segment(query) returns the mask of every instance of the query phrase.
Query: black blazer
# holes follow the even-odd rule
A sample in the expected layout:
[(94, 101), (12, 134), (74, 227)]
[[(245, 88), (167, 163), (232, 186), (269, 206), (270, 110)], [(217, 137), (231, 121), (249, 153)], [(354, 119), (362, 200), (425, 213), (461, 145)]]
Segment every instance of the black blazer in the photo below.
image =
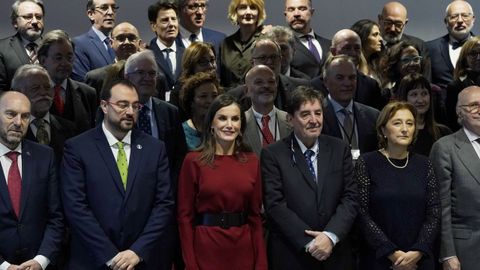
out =
[(30, 59), (26, 52), (24, 47), (19, 32), (14, 35), (0, 40), (0, 90), (11, 90), (11, 81), (18, 67), (30, 63)]
[(431, 59), (431, 67), (432, 83), (437, 85), (444, 89), (448, 86), (447, 85), (453, 81), (453, 75), (454, 67), (451, 62), (449, 53), (449, 49), (448, 45), (449, 41), (449, 36), (448, 34), (441, 37), (426, 43)]
[(176, 69), (175, 74), (172, 74), (168, 67), (168, 64), (162, 52), (158, 46), (156, 42), (157, 38), (155, 38), (150, 41), (149, 49), (153, 51), (158, 66), (161, 72), (166, 78), (168, 90), (172, 90), (173, 89), (182, 72), (182, 59), (185, 48), (176, 43), (176, 49), (177, 49), (175, 53), (176, 57)]
[[(358, 145), (361, 153), (369, 152), (378, 149), (377, 142), (378, 144), (376, 133), (376, 121), (380, 112), (373, 108), (354, 101), (354, 105), (353, 105), (355, 120), (355, 126), (358, 132)], [(324, 111), (324, 119), (322, 131), (322, 134), (328, 135), (342, 139), (343, 139), (342, 132), (336, 117), (333, 106), (330, 100), (326, 99), (326, 105)]]
[[(321, 269), (326, 270), (353, 269), (352, 250), (347, 236), (354, 222), (357, 212), (357, 186), (352, 177), (353, 168), (350, 150), (347, 144), (340, 140), (329, 136), (320, 135), (318, 139), (320, 152), (317, 158), (318, 174), (316, 184), (308, 168), (305, 158), (293, 134), (263, 149), (261, 153), (261, 164), (264, 194), (264, 205), (270, 232), (268, 242), (269, 253), (273, 259), (269, 262), (272, 269), (280, 270), (303, 269)], [(305, 234), (305, 229), (317, 231), (327, 231), (335, 234), (339, 239), (329, 259), (324, 262), (320, 262), (305, 252), (305, 245), (310, 242), (313, 238)]]
[(321, 75), (322, 66), (329, 52), (331, 44), (331, 40), (325, 38), (315, 34), (315, 36), (320, 45), (322, 49), (322, 61), (319, 63), (309, 50), (303, 45), (298, 37), (295, 37), (295, 46), (294, 44), (295, 52), (291, 64), (292, 67), (301, 71), (307, 75), (311, 78)]

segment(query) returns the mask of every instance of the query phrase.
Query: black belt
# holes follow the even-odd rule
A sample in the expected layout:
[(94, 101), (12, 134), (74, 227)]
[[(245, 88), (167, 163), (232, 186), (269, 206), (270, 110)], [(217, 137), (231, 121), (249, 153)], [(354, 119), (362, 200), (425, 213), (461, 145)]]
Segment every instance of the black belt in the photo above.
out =
[(197, 214), (196, 219), (196, 225), (213, 226), (218, 226), (227, 229), (230, 227), (238, 227), (247, 224), (247, 219), (248, 215), (244, 212), (238, 213), (218, 213), (220, 214), (209, 213)]

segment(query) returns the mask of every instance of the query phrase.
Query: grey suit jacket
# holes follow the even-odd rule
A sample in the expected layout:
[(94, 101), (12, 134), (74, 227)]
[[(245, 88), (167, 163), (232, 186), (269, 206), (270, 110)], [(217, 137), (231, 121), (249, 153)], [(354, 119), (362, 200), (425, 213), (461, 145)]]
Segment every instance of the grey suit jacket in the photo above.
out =
[[(259, 133), (259, 127), (256, 122), (252, 108), (249, 108), (245, 113), (246, 120), (245, 139), (246, 142), (259, 157), (260, 153), (263, 147), (262, 143), (262, 139)], [(277, 134), (275, 140), (281, 139), (287, 136), (291, 133), (292, 129), (291, 125), (287, 121), (287, 112), (274, 108), (276, 116), (278, 127), (279, 134)]]
[(478, 209), (480, 209), (480, 160), (462, 128), (460, 130), (452, 134), (439, 139), (433, 146), (430, 154), (437, 179), (438, 179), (440, 188), (440, 196), (442, 208), (442, 220), (441, 243), (440, 258), (452, 256), (457, 256), (460, 261), (462, 270), (469, 270), (478, 269), (478, 254), (480, 254), (480, 213)]

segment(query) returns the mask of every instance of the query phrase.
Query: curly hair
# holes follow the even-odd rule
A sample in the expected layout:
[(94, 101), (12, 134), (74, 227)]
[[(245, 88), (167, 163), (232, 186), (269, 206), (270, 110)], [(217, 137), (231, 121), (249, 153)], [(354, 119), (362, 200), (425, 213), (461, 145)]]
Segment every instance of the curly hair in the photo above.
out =
[(182, 87), (180, 91), (180, 105), (185, 112), (187, 117), (190, 118), (192, 117), (192, 106), (197, 88), (201, 85), (207, 83), (212, 83), (216, 88), (219, 94), (223, 94), (223, 88), (221, 88), (215, 70), (210, 72), (200, 72), (193, 75), (184, 80)]

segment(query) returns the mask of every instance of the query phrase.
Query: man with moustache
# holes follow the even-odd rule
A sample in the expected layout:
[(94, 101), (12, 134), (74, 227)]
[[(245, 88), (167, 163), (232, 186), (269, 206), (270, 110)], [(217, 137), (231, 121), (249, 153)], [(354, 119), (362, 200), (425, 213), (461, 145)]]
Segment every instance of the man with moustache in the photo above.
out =
[(321, 134), (323, 122), (323, 99), (320, 92), (311, 88), (300, 86), (292, 93), (286, 116), (293, 128), (291, 135), (263, 149), (261, 153), (261, 163), (264, 194), (264, 203), (269, 231), (268, 245), (270, 257), (269, 266), (273, 270), (312, 269), (336, 270), (341, 269), (355, 269), (351, 245), (348, 235), (357, 214), (357, 187), (352, 178), (353, 169), (350, 149), (348, 145), (339, 139)]
[(109, 35), (115, 24), (116, 13), (119, 8), (115, 0), (88, 0), (86, 5), (87, 15), (92, 25), (89, 31), (73, 39), (75, 50), (75, 57), (72, 78), (77, 81), (83, 82), (85, 75), (88, 71), (114, 63), (115, 57), (115, 53), (111, 47), (111, 43)]
[(0, 175), (0, 240), (0, 269), (14, 270), (18, 269), (39, 270), (46, 270), (57, 269), (55, 265), (60, 248), (64, 227), (64, 223), (54, 160), (54, 154), (51, 148), (24, 139), (30, 120), (30, 103), (27, 97), (18, 91), (8, 91), (0, 94), (0, 161), (2, 169)]
[(47, 71), (42, 67), (38, 65), (27, 64), (20, 67), (15, 74), (12, 83), (12, 89), (21, 92), (27, 96), (31, 104), (31, 111), (30, 124), (26, 136), (27, 139), (52, 147), (54, 149), (57, 165), (60, 164), (63, 154), (63, 149), (65, 140), (75, 135), (76, 131), (75, 124), (71, 121), (52, 114), (49, 111), (53, 103), (54, 95), (54, 91), (51, 85), (51, 81)]
[(316, 34), (311, 26), (311, 19), (315, 11), (310, 0), (285, 0), (285, 8), (284, 13), (287, 23), (294, 32), (295, 36), (295, 53), (292, 62), (292, 66), (297, 69), (300, 70), (312, 78), (321, 74), (321, 67), (326, 58), (331, 41)]
[(53, 105), (50, 109), (51, 113), (59, 116), (74, 122), (78, 133), (89, 129), (94, 126), (94, 118), (97, 107), (95, 90), (84, 83), (78, 82), (70, 78), (74, 57), (73, 45), (67, 33), (62, 30), (54, 30), (47, 33), (44, 37), (38, 51), (38, 55), (40, 63), (47, 71), (53, 83), (54, 96)]
[(42, 0), (17, 0), (12, 4), (11, 23), (16, 31), (15, 35), (0, 40), (0, 91), (10, 90), (11, 81), (17, 68), (24, 64), (33, 63), (38, 63), (37, 56), (38, 47), (44, 28), (44, 8)]
[(424, 41), (416, 37), (408, 35), (404, 33), (405, 28), (408, 22), (407, 11), (406, 7), (399, 2), (387, 2), (383, 7), (381, 14), (378, 15), (378, 22), (381, 34), (384, 41), (383, 45), (384, 49), (388, 48), (401, 41), (405, 41), (416, 45), (420, 50), (420, 54), (424, 59), (423, 75), (431, 81), (431, 63), (427, 47), (424, 42)]
[(463, 126), (460, 130), (450, 135), (441, 138), (433, 145), (430, 156), (435, 174), (439, 182), (439, 195), (442, 207), (441, 220), (440, 259), (444, 270), (471, 270), (478, 269), (478, 254), (480, 250), (480, 231), (478, 224), (480, 217), (479, 211), (480, 205), (480, 162), (480, 86), (471, 86), (464, 89), (459, 93), (456, 107), (459, 123)]
[(197, 41), (207, 42), (213, 44), (217, 55), (219, 55), (219, 47), (221, 43), (226, 36), (225, 34), (205, 27), (204, 26), (209, 5), (208, 0), (178, 0), (178, 4), (180, 16), (180, 22), (179, 33), (175, 42), (180, 46), (187, 48), (192, 42)]
[(118, 81), (102, 93), (100, 108), (104, 114), (103, 122), (95, 128), (67, 141), (61, 171), (63, 203), (67, 219), (71, 227), (71, 255), (69, 259), (67, 269), (73, 270), (98, 269), (125, 269), (168, 270), (172, 269), (162, 265), (161, 261), (165, 255), (160, 247), (165, 239), (168, 226), (172, 223), (174, 205), (170, 177), (168, 160), (164, 143), (134, 128), (141, 105), (134, 85), (127, 81)]
[(275, 74), (270, 68), (264, 65), (256, 65), (247, 72), (245, 77), (246, 87), (246, 96), (250, 98), (252, 105), (245, 113), (246, 123), (246, 128), (244, 134), (245, 140), (259, 157), (262, 148), (279, 140), (285, 137), (291, 132), (291, 128), (287, 121), (287, 113), (275, 107), (274, 102), (277, 92), (277, 88)]
[(150, 26), (156, 37), (151, 40), (149, 48), (154, 52), (158, 67), (166, 77), (167, 83), (167, 88), (161, 95), (165, 96), (165, 101), (169, 101), (171, 91), (175, 85), (181, 73), (181, 65), (184, 47), (177, 44), (176, 39), (177, 38), (179, 25), (178, 20), (178, 9), (176, 4), (159, 1), (149, 6), (148, 11), (148, 17), (150, 22)]
[(444, 22), (447, 28), (448, 34), (426, 43), (431, 57), (432, 65), (432, 83), (436, 84), (445, 90), (449, 83), (453, 81), (453, 71), (455, 67), (463, 45), (473, 34), (471, 31), (475, 21), (475, 16), (471, 5), (465, 1), (452, 1), (447, 7), (445, 13)]

